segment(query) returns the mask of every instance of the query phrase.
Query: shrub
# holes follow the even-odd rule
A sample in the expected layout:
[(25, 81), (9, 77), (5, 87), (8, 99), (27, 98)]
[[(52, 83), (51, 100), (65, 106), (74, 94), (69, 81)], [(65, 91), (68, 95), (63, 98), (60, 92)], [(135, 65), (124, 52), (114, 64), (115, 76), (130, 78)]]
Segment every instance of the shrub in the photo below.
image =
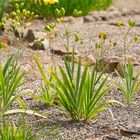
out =
[(114, 85), (118, 88), (119, 88), (124, 97), (128, 104), (130, 104), (132, 101), (136, 93), (140, 86), (140, 82), (138, 78), (139, 78), (140, 74), (140, 72), (138, 73), (134, 76), (134, 65), (129, 62), (128, 64), (122, 65), (121, 66), (123, 73), (124, 78), (116, 71), (117, 74), (119, 78), (120, 82), (121, 83), (114, 81), (113, 80)]
[[(11, 56), (7, 61), (3, 68), (1, 64), (0, 67), (0, 117), (4, 117), (2, 116), (15, 113), (26, 113), (35, 115), (46, 118), (46, 117), (40, 114), (39, 114), (32, 110), (26, 110), (26, 107), (24, 103), (20, 97), (23, 94), (28, 92), (24, 90), (23, 90), (15, 94), (15, 91), (20, 87), (27, 81), (22, 81), (22, 79), (26, 74), (25, 70), (24, 72), (21, 72), (20, 70), (20, 66), (17, 66), (17, 59), (13, 56)], [(9, 110), (9, 107), (17, 100), (18, 100), (23, 109), (17, 109)]]
[(32, 3), (31, 0), (24, 0), (24, 3), (26, 3), (26, 7), (28, 7), (30, 11), (34, 11), (37, 14), (42, 17), (48, 17), (53, 15), (54, 17), (55, 13), (55, 9), (58, 8), (59, 10), (62, 6), (66, 11), (66, 15), (72, 15), (74, 10), (77, 9), (78, 11), (82, 11), (83, 13), (83, 15), (87, 15), (91, 10), (95, 10), (106, 9), (112, 2), (112, 0), (59, 0), (58, 3), (46, 5), (43, 1), (43, 0), (42, 1), (42, 3), (40, 3), (40, 0), (38, 0), (38, 4), (36, 4), (35, 0), (32, 0)]
[(3, 17), (5, 10), (6, 7), (9, 1), (10, 0), (0, 0), (0, 34), (1, 32), (3, 27), (2, 22)]
[(36, 133), (34, 133), (32, 129), (29, 129), (29, 128), (23, 119), (21, 120), (16, 124), (15, 123), (10, 121), (11, 120), (6, 120), (4, 119), (2, 123), (2, 125), (0, 129), (0, 140), (37, 140)]
[(54, 70), (50, 69), (49, 70), (50, 73), (52, 77), (55, 82), (50, 82), (46, 76), (41, 66), (40, 65), (37, 57), (35, 57), (35, 60), (37, 64), (43, 79), (45, 83), (51, 87), (54, 91), (58, 93), (60, 105), (66, 110), (73, 120), (80, 120), (84, 119), (86, 121), (92, 118), (102, 111), (106, 109), (106, 105), (112, 101), (102, 101), (102, 99), (106, 93), (110, 89), (109, 87), (105, 88), (105, 84), (107, 80), (107, 77), (102, 80), (104, 71), (102, 71), (98, 76), (97, 71), (98, 67), (97, 63), (93, 68), (92, 73), (90, 73), (89, 69), (88, 64), (84, 67), (84, 71), (82, 72), (81, 73), (82, 69), (81, 60), (79, 60), (78, 67), (76, 73), (76, 77), (75, 79), (73, 75), (74, 69), (74, 64), (73, 62), (71, 68), (69, 64), (66, 59), (64, 62), (65, 64), (65, 69), (63, 69), (60, 65), (59, 67), (61, 78), (59, 76)]
[[(133, 41), (129, 42), (128, 43), (128, 38), (132, 29), (136, 24), (135, 20), (129, 20), (128, 23), (128, 27), (126, 29), (126, 33), (124, 28), (123, 30), (121, 27), (123, 24), (123, 22), (122, 21), (118, 21), (118, 26), (120, 27), (122, 35), (124, 36), (124, 40), (123, 44), (124, 42), (123, 51), (123, 61), (121, 65), (122, 74), (120, 75), (118, 71), (116, 69), (116, 74), (118, 75), (120, 82), (120, 83), (113, 80), (114, 85), (118, 88), (119, 88), (128, 104), (130, 104), (132, 101), (140, 86), (139, 75), (140, 77), (140, 72), (138, 72), (135, 76), (134, 73), (134, 66), (133, 62), (131, 62), (127, 56), (128, 53), (130, 53), (128, 49), (130, 49), (131, 45), (134, 46), (130, 43), (133, 43)], [(133, 38), (134, 41), (136, 42), (137, 42), (139, 38), (138, 37), (136, 34)]]

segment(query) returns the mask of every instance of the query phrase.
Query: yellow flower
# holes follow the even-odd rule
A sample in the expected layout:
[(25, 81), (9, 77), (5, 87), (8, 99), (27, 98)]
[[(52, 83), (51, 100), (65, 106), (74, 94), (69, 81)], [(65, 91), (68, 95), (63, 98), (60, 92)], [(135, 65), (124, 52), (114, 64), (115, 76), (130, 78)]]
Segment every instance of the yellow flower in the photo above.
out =
[(5, 42), (0, 42), (1, 48), (2, 49), (4, 49), (4, 51), (9, 52), (10, 50), (10, 48), (9, 48), (7, 43)]
[[(46, 5), (50, 4), (54, 4), (59, 1), (57, 0), (43, 0), (44, 4)], [(41, 0), (36, 0), (35, 1), (36, 4), (37, 2), (38, 1), (41, 5)], [(32, 0), (28, 0), (30, 1)]]
[(54, 4), (59, 1), (57, 0), (44, 0), (44, 2), (46, 5), (49, 4)]
[(102, 31), (99, 35), (99, 39), (104, 39), (104, 41), (107, 37), (107, 34), (103, 32)]

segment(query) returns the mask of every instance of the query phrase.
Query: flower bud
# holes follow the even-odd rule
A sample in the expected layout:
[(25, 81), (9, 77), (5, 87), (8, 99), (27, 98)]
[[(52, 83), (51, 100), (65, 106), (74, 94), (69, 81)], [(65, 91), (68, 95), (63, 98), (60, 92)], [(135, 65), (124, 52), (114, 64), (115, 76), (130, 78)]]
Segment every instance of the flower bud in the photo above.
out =
[(82, 11), (78, 11), (77, 9), (74, 9), (73, 14), (75, 17), (83, 16), (81, 15), (83, 14)]
[(64, 16), (65, 14), (65, 9), (63, 8), (60, 9), (61, 16)]
[(133, 20), (129, 20), (128, 23), (128, 24), (130, 27), (134, 27), (136, 24), (137, 23)]
[(44, 29), (46, 31), (51, 31), (51, 30), (50, 26), (46, 25)]
[(135, 37), (134, 35), (134, 40), (135, 42), (139, 40), (139, 36), (137, 34)]
[(12, 12), (11, 16), (12, 14), (12, 16), (16, 16), (16, 12)]
[(58, 17), (60, 16), (60, 10), (59, 9), (55, 9), (55, 16)]
[(55, 23), (52, 23), (49, 25), (51, 29), (54, 29), (56, 27)]
[(16, 13), (19, 14), (20, 14), (20, 10), (16, 10)]
[(117, 24), (119, 27), (124, 25), (125, 24), (121, 21), (118, 21)]
[(103, 32), (99, 34), (99, 39), (104, 39), (104, 41), (107, 37), (107, 34), (106, 34)]
[(80, 39), (80, 35), (79, 34), (75, 34), (75, 42), (78, 42)]
[(24, 7), (24, 3), (21, 3), (20, 6), (20, 8), (23, 8)]

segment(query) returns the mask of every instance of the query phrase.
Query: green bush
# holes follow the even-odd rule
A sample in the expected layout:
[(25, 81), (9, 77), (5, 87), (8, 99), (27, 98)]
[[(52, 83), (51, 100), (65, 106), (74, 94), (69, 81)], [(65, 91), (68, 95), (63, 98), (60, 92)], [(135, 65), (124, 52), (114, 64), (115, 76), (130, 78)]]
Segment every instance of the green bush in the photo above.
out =
[[(66, 15), (72, 15), (74, 10), (77, 9), (78, 11), (82, 11), (83, 13), (83, 15), (87, 15), (90, 11), (94, 10), (98, 10), (105, 9), (112, 3), (112, 0), (59, 0), (59, 2), (51, 5), (45, 5), (43, 1), (42, 0), (42, 4), (36, 4), (35, 5), (34, 0), (33, 0), (29, 2), (29, 0), (23, 0), (23, 1), (25, 4), (26, 8), (27, 8), (31, 11), (33, 11), (41, 17), (46, 17), (55, 16), (55, 10), (56, 8), (60, 9), (62, 7), (65, 9), (66, 13)], [(17, 0), (20, 2), (22, 1)]]
[(25, 120), (21, 119), (16, 125), (13, 121), (12, 123), (11, 120), (8, 120), (4, 119), (2, 123), (2, 125), (0, 129), (0, 140), (37, 140), (36, 133), (35, 134), (31, 128), (30, 130), (26, 123)]
[(0, 35), (3, 27), (2, 22), (2, 21), (5, 10), (7, 5), (9, 1), (10, 0), (0, 0)]
[(79, 60), (78, 66), (76, 70), (76, 75), (74, 79), (74, 71), (75, 67), (73, 62), (74, 58), (73, 56), (72, 65), (66, 60), (64, 61), (65, 67), (65, 69), (60, 66), (59, 65), (59, 69), (60, 73), (58, 73), (52, 69), (49, 69), (50, 75), (51, 75), (54, 82), (50, 81), (46, 76), (40, 64), (39, 63), (38, 58), (35, 58), (36, 63), (40, 71), (42, 78), (46, 84), (50, 86), (57, 94), (58, 92), (58, 99), (60, 103), (60, 104), (71, 117), (74, 120), (84, 120), (86, 121), (92, 118), (102, 111), (106, 109), (106, 105), (113, 101), (103, 101), (102, 99), (107, 92), (108, 92), (110, 88), (108, 86), (106, 89), (105, 85), (108, 77), (104, 78), (103, 77), (104, 70), (100, 74), (97, 73), (98, 65), (97, 63), (93, 68), (92, 72), (90, 73), (88, 64), (84, 67), (84, 71), (82, 73), (82, 69), (81, 60)]
[[(46, 117), (40, 114), (39, 114), (32, 110), (26, 110), (26, 106), (23, 101), (20, 97), (22, 95), (28, 92), (26, 91), (28, 90), (22, 90), (15, 94), (15, 91), (20, 87), (27, 81), (22, 81), (23, 77), (27, 74), (26, 73), (25, 71), (21, 72), (20, 70), (20, 66), (17, 65), (17, 58), (14, 56), (10, 56), (7, 61), (3, 68), (1, 64), (0, 65), (0, 118), (6, 115), (8, 115), (16, 113), (25, 113), (33, 115), (36, 115), (41, 117), (46, 118)], [(9, 110), (10, 106), (16, 101), (18, 101), (23, 109), (13, 109)]]
[(121, 65), (122, 70), (124, 78), (120, 75), (118, 71), (116, 69), (116, 72), (119, 78), (120, 82), (120, 83), (113, 80), (114, 85), (119, 89), (120, 89), (121, 93), (123, 94), (124, 98), (129, 105), (132, 101), (133, 101), (134, 97), (138, 90), (140, 86), (139, 75), (140, 77), (140, 72), (138, 72), (135, 76), (134, 73), (134, 65), (129, 62), (128, 64)]

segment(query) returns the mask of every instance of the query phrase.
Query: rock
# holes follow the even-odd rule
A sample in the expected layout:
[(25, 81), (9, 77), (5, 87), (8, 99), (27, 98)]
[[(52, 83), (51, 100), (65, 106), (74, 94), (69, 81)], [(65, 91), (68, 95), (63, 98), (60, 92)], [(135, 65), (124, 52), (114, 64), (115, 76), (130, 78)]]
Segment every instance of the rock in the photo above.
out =
[(139, 15), (140, 13), (140, 9), (135, 9), (134, 11), (136, 15)]
[[(134, 67), (134, 78), (140, 72), (140, 66), (136, 66)], [(140, 78), (140, 77), (139, 77)], [(140, 80), (140, 79), (139, 80)]]
[[(88, 55), (82, 55), (82, 56), (77, 54), (76, 56), (75, 54), (75, 57), (74, 62), (77, 63), (78, 63), (80, 58), (81, 58), (82, 65), (85, 66), (88, 62), (89, 64), (89, 66), (93, 66), (96, 62), (96, 59), (91, 55), (86, 56)], [(67, 56), (69, 55), (65, 55), (61, 58), (64, 59), (64, 58), (67, 59), (69, 61), (73, 60), (72, 59), (72, 55)]]
[(135, 48), (135, 51), (136, 55), (140, 56), (140, 46), (139, 46)]
[(136, 123), (134, 124), (129, 124), (128, 126), (122, 127), (119, 129), (119, 133), (123, 136), (129, 137), (135, 135), (140, 135), (140, 123)]
[(25, 34), (25, 40), (26, 38), (29, 42), (33, 42), (35, 40), (35, 36), (33, 30), (29, 29), (27, 32), (26, 36)]
[(45, 49), (49, 48), (49, 40), (48, 39), (44, 39), (42, 42), (43, 45)]
[(126, 9), (128, 8), (123, 8), (121, 11), (121, 15), (124, 16), (129, 15), (130, 14), (130, 10)]
[(32, 29), (34, 31), (43, 31), (44, 25), (45, 27), (46, 21), (44, 20), (39, 20), (35, 19), (37, 20), (32, 20), (32, 21), (27, 23), (27, 27), (28, 29)]
[(103, 11), (99, 12), (99, 13), (101, 20), (105, 21), (109, 20), (108, 12), (104, 11)]
[(121, 12), (117, 11), (119, 10), (115, 10), (109, 13), (108, 14), (109, 19), (113, 19), (116, 18), (121, 17)]
[(99, 12), (95, 11), (89, 14), (93, 16), (91, 17), (93, 17), (95, 21), (101, 21), (102, 20), (100, 16)]
[(89, 63), (89, 66), (93, 66), (96, 62), (96, 60), (93, 55), (84, 55), (80, 56), (79, 54), (79, 56), (77, 55), (75, 59), (75, 62), (78, 63), (80, 57), (81, 59), (83, 67), (84, 66), (88, 63)]
[(116, 7), (112, 6), (111, 6), (106, 10), (111, 12), (116, 10)]
[(84, 140), (102, 140), (103, 139), (102, 135), (101, 137), (90, 136), (92, 137), (90, 137)]
[(33, 43), (29, 43), (29, 47), (34, 50), (45, 50), (47, 47), (48, 49), (49, 43), (47, 39), (44, 39), (44, 41), (34, 41)]
[(74, 21), (73, 19), (71, 23), (73, 24), (76, 24), (76, 26), (80, 24), (83, 24), (84, 20), (84, 18), (82, 17), (76, 17), (75, 19), (74, 17)]
[[(124, 74), (122, 70), (122, 68), (120, 62), (117, 66), (117, 69), (116, 69), (119, 74), (123, 77), (124, 77)], [(140, 67), (138, 66), (134, 66), (134, 76), (133, 74), (134, 78), (133, 76), (134, 79), (136, 75), (139, 71), (140, 73)]]
[(25, 39), (30, 42), (32, 42), (37, 39), (39, 38), (40, 39), (46, 38), (47, 34), (44, 32), (38, 31), (34, 31), (31, 29), (30, 28), (27, 32), (26, 34), (25, 32)]
[(39, 60), (41, 63), (42, 64), (46, 64), (52, 62), (52, 58), (49, 56), (39, 56)]
[(61, 56), (66, 55), (69, 53), (70, 54), (72, 54), (73, 50), (74, 49), (70, 48), (69, 51), (68, 53), (65, 47), (58, 46), (54, 46), (51, 48), (51, 52), (54, 54), (61, 55)]
[(102, 140), (121, 140), (122, 138), (122, 137), (115, 134), (109, 134), (111, 135), (107, 135), (103, 136)]
[(94, 17), (92, 15), (88, 15), (83, 17), (85, 23), (96, 21)]
[(121, 140), (122, 138), (122, 136), (120, 136), (113, 134), (109, 134), (111, 135), (100, 136), (102, 137), (95, 137), (95, 136), (85, 139), (88, 140)]
[(62, 17), (61, 20), (62, 21), (66, 23), (66, 22), (70, 23), (74, 22), (72, 21), (76, 19), (75, 18), (71, 16), (65, 16), (67, 17)]
[(102, 58), (99, 60), (100, 64), (100, 70), (103, 70), (107, 65), (107, 70), (106, 71), (110, 73), (114, 71), (117, 67), (118, 64), (120, 60), (120, 58), (116, 56), (112, 56), (110, 57), (106, 58), (108, 57)]
[[(126, 57), (128, 61), (129, 58), (129, 61), (132, 61), (130, 62), (134, 64), (134, 78), (137, 72), (137, 70), (139, 70), (140, 63), (138, 62), (136, 58), (130, 55), (127, 55)], [(121, 76), (124, 77), (123, 71), (122, 70), (122, 66), (120, 65), (124, 65), (124, 60), (120, 60), (120, 62), (118, 64), (116, 69)]]

